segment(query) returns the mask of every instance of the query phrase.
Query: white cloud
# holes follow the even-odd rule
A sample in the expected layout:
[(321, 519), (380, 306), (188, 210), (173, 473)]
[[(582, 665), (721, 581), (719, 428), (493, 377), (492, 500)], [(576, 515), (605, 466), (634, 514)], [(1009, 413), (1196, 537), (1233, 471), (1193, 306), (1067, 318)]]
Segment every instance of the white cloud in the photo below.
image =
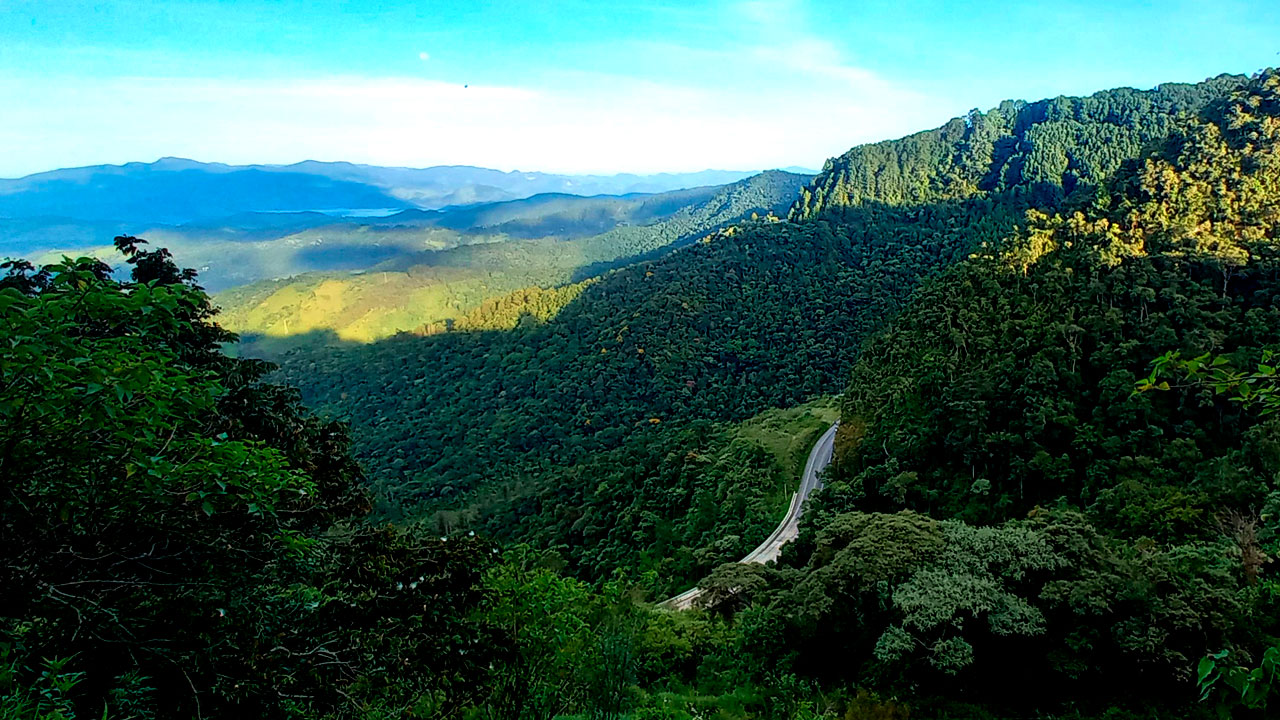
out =
[(430, 54), (424, 51), (420, 52), (418, 56), (420, 60), (424, 61), (428, 61), (430, 58)]
[(742, 40), (722, 49), (644, 46), (641, 50), (691, 68), (684, 76), (658, 81), (579, 72), (548, 75), (540, 86), (464, 85), (420, 78), (336, 76), (299, 79), (122, 78), (0, 78), (0, 97), (21, 98), (0, 117), (0, 146), (11, 148), (0, 160), (0, 177), (64, 166), (146, 160), (168, 154), (233, 163), (287, 163), (309, 158), (395, 165), (471, 164), (498, 168), (566, 172), (641, 172), (764, 168), (797, 165), (815, 166), (858, 143), (888, 138), (937, 125), (957, 112), (848, 62), (836, 46), (807, 30), (800, 7), (790, 2), (755, 0), (734, 7), (741, 21)]
[(810, 28), (804, 4), (796, 0), (748, 0), (738, 5), (738, 12), (746, 22), (749, 31), (755, 38), (754, 43), (742, 50), (761, 62), (779, 68), (785, 68), (816, 81), (834, 81), (832, 88), (862, 94), (869, 98), (879, 100), (892, 98), (900, 102), (924, 102), (926, 98), (908, 88), (895, 86), (875, 73), (850, 62), (835, 43)]

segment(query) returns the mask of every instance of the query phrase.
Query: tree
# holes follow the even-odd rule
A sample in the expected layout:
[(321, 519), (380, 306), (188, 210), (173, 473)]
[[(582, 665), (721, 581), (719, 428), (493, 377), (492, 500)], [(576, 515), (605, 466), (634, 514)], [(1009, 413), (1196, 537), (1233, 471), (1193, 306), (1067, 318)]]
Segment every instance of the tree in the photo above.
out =
[(116, 244), (134, 269), (132, 281), (116, 281), (102, 262), (71, 258), (37, 271), (26, 263), (10, 263), (0, 289), (0, 583), (6, 588), (0, 623), (6, 686), (32, 686), (48, 664), (66, 679), (59, 702), (79, 713), (96, 713), (130, 703), (155, 716), (351, 716), (370, 707), (456, 706), (456, 690), (475, 682), (485, 661), (456, 654), (457, 645), (477, 642), (463, 622), (491, 553), (480, 540), (445, 542), (414, 530), (379, 527), (365, 521), (370, 505), (341, 425), (316, 420), (300, 406), (296, 392), (261, 383), (266, 364), (226, 358), (217, 345), (235, 338), (211, 323), (212, 307), (190, 272), (177, 270), (163, 251), (145, 252), (136, 238), (121, 238)]

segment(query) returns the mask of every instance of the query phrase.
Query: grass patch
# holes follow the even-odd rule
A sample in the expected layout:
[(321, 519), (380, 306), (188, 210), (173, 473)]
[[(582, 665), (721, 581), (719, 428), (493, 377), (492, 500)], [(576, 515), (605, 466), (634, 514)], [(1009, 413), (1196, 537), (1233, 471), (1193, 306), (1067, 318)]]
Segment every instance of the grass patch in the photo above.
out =
[(798, 481), (803, 470), (809, 453), (817, 439), (839, 418), (840, 412), (837, 401), (831, 397), (823, 397), (793, 408), (768, 410), (739, 424), (735, 432), (736, 437), (755, 443), (768, 450), (776, 457), (790, 479)]
[(780, 520), (797, 488), (811, 449), (819, 438), (840, 416), (839, 404), (834, 397), (822, 397), (805, 404), (790, 408), (768, 410), (738, 424), (732, 432), (735, 440), (756, 444), (774, 455), (783, 471), (784, 482), (770, 495), (769, 504), (775, 509)]

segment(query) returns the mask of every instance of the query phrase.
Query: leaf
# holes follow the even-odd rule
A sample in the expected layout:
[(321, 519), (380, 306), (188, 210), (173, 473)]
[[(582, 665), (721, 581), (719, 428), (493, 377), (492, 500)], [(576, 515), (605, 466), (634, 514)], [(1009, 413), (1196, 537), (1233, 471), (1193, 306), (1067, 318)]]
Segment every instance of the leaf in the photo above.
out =
[(1197, 682), (1202, 686), (1206, 684), (1206, 679), (1215, 672), (1217, 665), (1215, 659), (1211, 656), (1205, 656), (1200, 661), (1198, 665), (1197, 672), (1198, 678)]
[(206, 515), (211, 516), (214, 514), (214, 508), (211, 502), (206, 499), (202, 504), (202, 509)]

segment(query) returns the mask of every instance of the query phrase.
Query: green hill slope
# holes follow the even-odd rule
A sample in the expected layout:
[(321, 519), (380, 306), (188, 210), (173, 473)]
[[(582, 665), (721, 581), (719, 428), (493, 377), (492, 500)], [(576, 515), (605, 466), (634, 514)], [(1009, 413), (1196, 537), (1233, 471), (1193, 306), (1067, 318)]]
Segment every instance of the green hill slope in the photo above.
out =
[[(919, 291), (887, 330), (868, 341), (845, 392), (837, 472), (806, 518), (807, 528), (781, 572), (757, 574), (751, 603), (774, 609), (775, 630), (810, 671), (824, 677), (875, 677), (880, 688), (981, 702), (994, 717), (1028, 717), (1053, 709), (1086, 714), (1158, 711), (1191, 718), (1216, 706), (1222, 717), (1265, 717), (1239, 709), (1242, 692), (1221, 687), (1197, 703), (1196, 677), (1203, 657), (1216, 653), (1224, 664), (1255, 666), (1280, 633), (1277, 585), (1267, 560), (1280, 550), (1280, 429), (1266, 395), (1278, 389), (1268, 353), (1280, 345), (1280, 74), (1271, 71), (1177, 128), (1167, 143), (1121, 171), (1097, 202), (1068, 213), (1035, 215), (1003, 245), (968, 258)], [(1159, 376), (1151, 389), (1138, 393), (1155, 360), (1173, 351), (1218, 370), (1186, 365)], [(1246, 706), (1263, 710), (1267, 673), (1259, 670)], [(1235, 367), (1256, 369), (1231, 380)]]
[(1012, 191), (1029, 196), (1035, 205), (1053, 205), (1074, 192), (1085, 195), (1101, 186), (1127, 159), (1135, 158), (1154, 141), (1168, 135), (1182, 113), (1196, 113), (1208, 102), (1241, 85), (1243, 76), (1222, 75), (1197, 84), (1168, 83), (1146, 91), (1125, 88), (1103, 91), (1087, 97), (1061, 97), (1034, 102), (1006, 101), (984, 114), (976, 110), (941, 127), (892, 141), (859, 146), (829, 161), (811, 185), (803, 191), (790, 216), (794, 219), (811, 219), (869, 202), (898, 205), (967, 198), (982, 193)]
[[(897, 311), (922, 280), (1011, 233), (1035, 198), (1062, 201), (1064, 193), (1036, 194), (1023, 185), (923, 203), (866, 200), (805, 222), (749, 222), (644, 264), (623, 268), (587, 288), (546, 324), (532, 322), (514, 332), (448, 333), (438, 337), (400, 338), (349, 350), (295, 353), (284, 361), (283, 372), (310, 400), (352, 421), (359, 451), (391, 507), (417, 515), (445, 511), (469, 517), (498, 535), (519, 539), (534, 533), (569, 557), (580, 572), (593, 576), (621, 563), (654, 568), (675, 589), (710, 569), (673, 529), (687, 511), (689, 481), (680, 458), (697, 456), (697, 423), (738, 420), (840, 389), (865, 339)], [(1161, 106), (1151, 105), (1151, 115), (1105, 116), (1071, 142), (1106, 136), (1116, 122), (1134, 126), (1143, 145), (1161, 143), (1172, 125)], [(1245, 79), (1219, 79), (1178, 92), (1202, 106)], [(615, 505), (652, 485), (642, 509), (624, 513)], [(932, 163), (905, 140), (893, 152), (915, 158), (908, 167)], [(484, 253), (492, 246), (472, 246), (457, 252)], [(1133, 92), (1115, 91), (1118, 104)]]
[[(501, 235), (440, 251), (404, 255), (356, 273), (318, 273), (230, 290), (217, 296), (226, 326), (254, 340), (248, 351), (273, 353), (298, 343), (290, 337), (312, 333), (331, 333), (338, 341), (369, 342), (403, 331), (425, 332), (460, 318), (486, 300), (531, 287), (549, 288), (589, 277), (635, 257), (690, 240), (750, 216), (784, 212), (808, 176), (772, 171), (721, 188), (679, 192), (672, 195), (623, 198), (538, 198), (517, 207), (499, 206), (466, 211), (458, 224), (479, 223), (479, 229), (524, 232), (543, 225), (569, 229), (570, 236), (598, 223), (602, 213), (612, 213), (610, 222), (637, 221), (661, 212), (664, 219), (645, 225), (628, 225), (574, 240), (558, 235), (525, 240)], [(692, 199), (694, 203), (673, 209), (673, 204)], [(430, 232), (452, 232), (438, 227)]]

